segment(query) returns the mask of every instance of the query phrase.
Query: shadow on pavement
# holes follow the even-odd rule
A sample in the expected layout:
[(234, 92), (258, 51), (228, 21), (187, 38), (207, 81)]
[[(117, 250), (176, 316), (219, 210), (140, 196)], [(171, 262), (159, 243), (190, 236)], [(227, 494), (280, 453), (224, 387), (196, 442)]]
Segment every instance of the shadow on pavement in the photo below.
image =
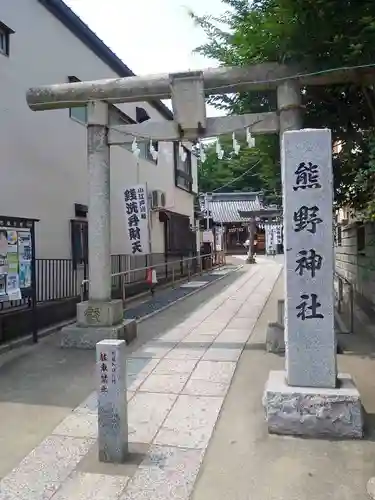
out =
[[(33, 405), (74, 408), (80, 404), (94, 388), (95, 351), (90, 351), (60, 348), (60, 334), (56, 333), (44, 339), (37, 345), (25, 346), (0, 356), (0, 406), (3, 402)], [(219, 281), (179, 302), (168, 309), (146, 320), (138, 325), (138, 338), (127, 348), (129, 355), (145, 343), (179, 324), (202, 305), (235, 281), (243, 274), (240, 270), (229, 274)]]

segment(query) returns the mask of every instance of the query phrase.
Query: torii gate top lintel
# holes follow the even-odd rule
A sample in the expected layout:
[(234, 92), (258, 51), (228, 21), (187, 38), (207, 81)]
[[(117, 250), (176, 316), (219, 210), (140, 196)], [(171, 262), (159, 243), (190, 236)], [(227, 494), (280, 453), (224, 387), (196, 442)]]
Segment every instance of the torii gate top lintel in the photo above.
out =
[(264, 63), (245, 67), (222, 67), (175, 74), (161, 74), (120, 78), (81, 82), (56, 84), (30, 88), (27, 93), (27, 102), (30, 108), (36, 111), (41, 110), (77, 107), (89, 101), (102, 100), (113, 103), (134, 102), (155, 98), (160, 99), (169, 99), (172, 95), (173, 79), (185, 79), (192, 78), (201, 81), (204, 95), (221, 94), (236, 92), (250, 89), (254, 90), (275, 89), (284, 81), (295, 79), (302, 85), (329, 85), (337, 83), (374, 81), (375, 68), (356, 69), (346, 68), (337, 71), (325, 73), (306, 71), (300, 67), (283, 65), (275, 63)]

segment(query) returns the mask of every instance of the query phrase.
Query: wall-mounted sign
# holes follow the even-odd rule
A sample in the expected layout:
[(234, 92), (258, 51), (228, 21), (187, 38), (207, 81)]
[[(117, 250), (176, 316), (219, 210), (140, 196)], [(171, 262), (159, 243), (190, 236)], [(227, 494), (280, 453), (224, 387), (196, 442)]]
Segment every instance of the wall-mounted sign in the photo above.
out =
[(214, 241), (214, 236), (212, 231), (204, 231), (202, 235), (202, 241), (205, 243), (213, 243)]

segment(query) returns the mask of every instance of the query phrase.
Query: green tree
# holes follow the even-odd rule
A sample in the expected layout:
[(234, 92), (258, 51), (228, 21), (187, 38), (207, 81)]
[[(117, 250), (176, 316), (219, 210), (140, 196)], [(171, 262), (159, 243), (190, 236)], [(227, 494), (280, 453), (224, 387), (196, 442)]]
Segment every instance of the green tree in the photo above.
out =
[[(264, 62), (297, 63), (308, 69), (317, 71), (346, 66), (374, 64), (373, 48), (375, 44), (375, 2), (371, 0), (252, 0), (222, 0), (228, 7), (228, 13), (219, 19), (214, 16), (199, 17), (192, 15), (195, 20), (206, 32), (209, 41), (197, 49), (201, 53), (218, 61), (222, 65), (246, 65)], [(372, 218), (375, 168), (375, 99), (373, 86), (352, 83), (325, 87), (310, 87), (303, 89), (303, 103), (305, 107), (305, 127), (329, 127), (332, 131), (333, 140), (340, 143), (342, 149), (334, 156), (334, 174), (336, 201), (340, 204), (348, 203), (354, 208), (362, 210)], [(211, 103), (232, 113), (276, 110), (276, 96), (274, 91), (241, 93), (234, 96), (215, 96), (210, 99)], [(279, 164), (279, 151), (270, 137), (265, 137), (257, 145), (264, 158), (270, 154), (269, 163)]]
[[(280, 202), (279, 196), (281, 188), (280, 171), (270, 155), (263, 152), (262, 148), (248, 148), (246, 143), (241, 143), (241, 149), (237, 156), (233, 151), (231, 138), (224, 137), (220, 139), (221, 146), (224, 151), (224, 155), (223, 159), (219, 160), (216, 153), (216, 144), (211, 144), (204, 147), (206, 158), (204, 162), (200, 164), (198, 173), (199, 187), (201, 192), (250, 191), (263, 191), (270, 201), (276, 202)], [(276, 143), (275, 147), (278, 147), (278, 139), (274, 137)]]

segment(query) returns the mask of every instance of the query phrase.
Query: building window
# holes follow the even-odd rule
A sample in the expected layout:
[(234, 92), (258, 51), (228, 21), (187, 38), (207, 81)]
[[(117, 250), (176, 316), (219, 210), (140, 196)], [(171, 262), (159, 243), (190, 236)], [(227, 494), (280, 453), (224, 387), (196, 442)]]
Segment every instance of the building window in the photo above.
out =
[(69, 110), (69, 114), (70, 118), (80, 123), (85, 124), (87, 123), (87, 107), (85, 106), (83, 107), (78, 107), (70, 108)]
[(71, 229), (71, 248), (73, 264), (75, 270), (79, 264), (88, 264), (88, 222), (73, 219), (70, 221)]
[(136, 106), (136, 120), (138, 123), (142, 123), (150, 119), (150, 117), (145, 109), (140, 107)]
[[(119, 125), (125, 125), (137, 123), (135, 121), (116, 107), (112, 105), (109, 105), (109, 126), (115, 128)], [(151, 153), (150, 154), (149, 142), (139, 142), (137, 141), (140, 152), (140, 157), (149, 161), (156, 163), (153, 159)], [(126, 143), (120, 146), (130, 151), (131, 151), (132, 143)], [(158, 142), (153, 142), (154, 147), (157, 152), (158, 149)]]
[[(69, 109), (69, 117), (74, 120), (80, 123), (85, 124), (87, 123), (87, 107), (86, 105), (78, 107), (70, 108)], [(71, 83), (80, 82), (80, 81), (77, 77), (73, 76), (69, 76), (68, 79), (69, 83)]]
[[(148, 161), (155, 163), (157, 163), (153, 158), (150, 151), (150, 143), (148, 142), (141, 142), (143, 143), (138, 143), (138, 146), (140, 150), (140, 157)], [(158, 151), (158, 143), (155, 141), (153, 141), (153, 145), (156, 151)]]
[(166, 253), (172, 255), (187, 255), (194, 250), (196, 243), (196, 239), (195, 232), (191, 232), (190, 219), (188, 216), (170, 212), (161, 212), (158, 219), (166, 223), (165, 230), (165, 241)]
[(10, 35), (14, 33), (14, 31), (0, 21), (0, 54), (7, 56), (9, 56), (10, 52)]
[(363, 253), (365, 250), (366, 243), (365, 234), (365, 227), (366, 226), (362, 225), (358, 227), (357, 228), (357, 252), (359, 253)]
[(179, 143), (175, 141), (174, 146), (174, 155), (175, 177), (175, 185), (180, 188), (189, 192), (192, 192), (193, 179), (192, 178), (192, 162), (191, 153), (188, 149), (184, 147), (186, 154), (186, 158), (183, 162), (179, 153)]
[[(139, 158), (149, 161), (155, 164), (157, 164), (157, 160), (155, 161), (152, 156), (150, 150), (150, 142), (141, 142), (137, 140), (137, 144), (140, 151)], [(130, 143), (126, 143), (122, 146), (126, 149), (132, 152), (132, 144)], [(158, 151), (158, 142), (154, 141), (153, 140), (153, 145), (156, 151)], [(122, 123), (125, 124), (127, 123)]]
[(75, 213), (75, 217), (78, 218), (87, 218), (88, 210), (88, 206), (86, 205), (75, 203), (74, 205)]
[[(110, 103), (108, 106), (108, 114), (109, 126), (124, 125), (126, 124), (137, 123), (124, 113), (118, 108)], [(69, 113), (70, 118), (82, 124), (87, 124), (88, 120), (88, 114), (86, 105), (78, 107), (70, 108)], [(74, 76), (68, 76), (69, 83), (80, 82), (78, 78)]]
[[(150, 143), (148, 142), (138, 142), (138, 139), (137, 141), (138, 147), (140, 150), (139, 158), (152, 162), (152, 163), (157, 164), (157, 160), (155, 161), (152, 156), (150, 150)], [(128, 143), (127, 143), (123, 145), (127, 150), (132, 151), (132, 144)], [(158, 142), (154, 141), (153, 140), (153, 145), (156, 151), (158, 151)]]

